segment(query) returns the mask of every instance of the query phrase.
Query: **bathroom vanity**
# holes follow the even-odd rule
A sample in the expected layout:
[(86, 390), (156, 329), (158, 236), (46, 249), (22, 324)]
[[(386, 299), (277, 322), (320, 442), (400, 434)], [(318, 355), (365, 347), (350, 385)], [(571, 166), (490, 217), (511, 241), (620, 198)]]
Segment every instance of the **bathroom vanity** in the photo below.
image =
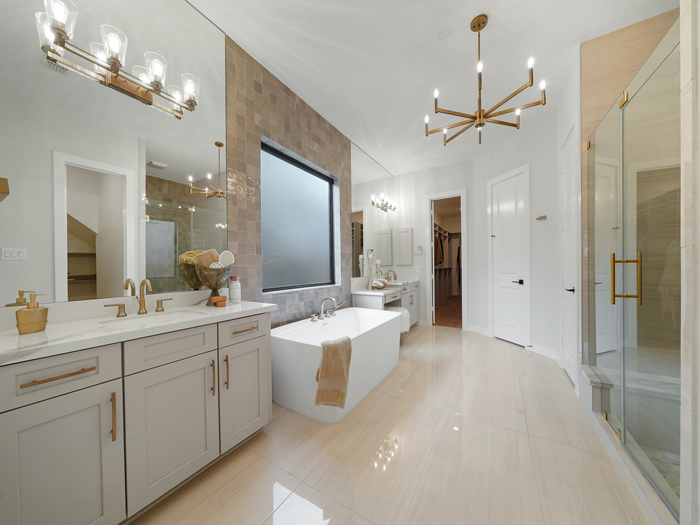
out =
[(246, 302), (222, 308), (192, 306), (123, 319), (105, 318), (50, 324), (45, 332), (20, 337), (15, 330), (0, 331), (0, 523), (9, 525), (23, 523), (116, 524), (135, 514), (195, 474), (267, 424), (271, 414), (270, 314), (277, 305)]
[(387, 306), (397, 306), (405, 308), (409, 311), (411, 318), (411, 325), (415, 324), (418, 320), (419, 282), (417, 281), (392, 281), (384, 290), (367, 290), (361, 289), (352, 291), (353, 306), (361, 308), (378, 309), (382, 310)]

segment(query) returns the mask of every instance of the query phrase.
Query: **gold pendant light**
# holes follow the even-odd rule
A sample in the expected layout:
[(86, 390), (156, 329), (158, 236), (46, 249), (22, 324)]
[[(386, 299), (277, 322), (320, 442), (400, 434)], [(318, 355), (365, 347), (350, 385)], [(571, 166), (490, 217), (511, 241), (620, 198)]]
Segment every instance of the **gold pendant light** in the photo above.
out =
[[(215, 189), (209, 185), (205, 188), (201, 188), (193, 186), (193, 177), (189, 175), (189, 194), (200, 194), (205, 195), (207, 199), (213, 197), (226, 198), (226, 193), (222, 191), (220, 183), (221, 171), (220, 161), (221, 159), (221, 149), (224, 145), (223, 143), (218, 141), (214, 143), (219, 152), (218, 177), (218, 189)], [(211, 180), (211, 174), (208, 174), (208, 179)]]
[[(497, 111), (503, 105), (529, 87), (533, 86), (533, 74), (534, 58), (528, 59), (529, 80), (523, 85), (494, 106), (487, 110), (482, 109), (482, 76), (483, 64), (480, 57), (480, 32), (487, 26), (488, 18), (484, 13), (474, 18), (471, 23), (471, 30), (477, 33), (478, 45), (478, 61), (477, 65), (478, 81), (478, 107), (474, 114), (460, 112), (439, 108), (438, 101), (439, 92), (436, 88), (434, 92), (435, 113), (442, 113), (447, 114), (465, 119), (450, 125), (432, 130), (428, 128), (429, 116), (425, 116), (425, 130), (426, 136), (439, 132), (443, 132), (443, 146), (458, 136), (474, 126), (478, 131), (478, 140), (481, 145), (482, 128), (488, 123), (501, 125), (520, 129), (520, 113), (523, 109), (546, 104), (545, 87), (545, 80), (541, 81), (539, 86), (541, 91), (541, 100), (527, 104), (516, 106), (508, 109)], [(516, 122), (509, 122), (495, 119), (495, 117), (515, 112)], [(447, 134), (449, 129), (462, 128), (448, 138)]]

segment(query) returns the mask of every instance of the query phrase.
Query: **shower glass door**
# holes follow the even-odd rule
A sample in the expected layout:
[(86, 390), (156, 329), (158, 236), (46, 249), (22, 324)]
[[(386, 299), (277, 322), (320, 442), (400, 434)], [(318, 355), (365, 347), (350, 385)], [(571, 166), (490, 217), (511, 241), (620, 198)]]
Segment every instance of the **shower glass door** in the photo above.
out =
[(677, 21), (626, 89), (621, 99), (627, 101), (612, 108), (591, 137), (588, 153), (588, 266), (589, 363), (603, 384), (602, 407), (610, 424), (626, 448), (674, 513), (678, 512), (680, 479), (680, 234), (681, 230), (680, 165), (680, 74), (678, 22)]
[(640, 263), (618, 263), (621, 273), (618, 279), (626, 294), (641, 294), (641, 299), (619, 299), (622, 304), (624, 415), (625, 445), (673, 509), (678, 509), (680, 478), (680, 308), (680, 74), (679, 48), (677, 45), (622, 108), (623, 198), (622, 259), (637, 260), (641, 254)]

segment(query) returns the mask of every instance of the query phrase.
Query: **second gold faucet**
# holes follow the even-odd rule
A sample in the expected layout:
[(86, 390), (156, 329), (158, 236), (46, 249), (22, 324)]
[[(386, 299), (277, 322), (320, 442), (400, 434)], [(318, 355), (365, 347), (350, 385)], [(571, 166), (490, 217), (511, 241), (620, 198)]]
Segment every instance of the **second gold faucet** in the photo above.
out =
[(152, 291), (152, 287), (150, 281), (147, 279), (143, 279), (140, 284), (140, 294), (138, 298), (139, 304), (139, 309), (137, 313), (140, 315), (143, 314), (147, 314), (146, 305), (146, 295), (145, 286), (147, 286), (148, 291)]

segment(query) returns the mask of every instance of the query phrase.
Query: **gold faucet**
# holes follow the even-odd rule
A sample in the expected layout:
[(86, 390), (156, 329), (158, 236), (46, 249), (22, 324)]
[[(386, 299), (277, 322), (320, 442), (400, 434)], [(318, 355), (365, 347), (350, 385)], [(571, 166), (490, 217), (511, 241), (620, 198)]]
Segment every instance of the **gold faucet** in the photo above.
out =
[(139, 309), (137, 313), (140, 315), (143, 314), (147, 314), (146, 305), (146, 295), (145, 286), (147, 286), (148, 291), (152, 291), (152, 287), (150, 281), (147, 279), (143, 279), (140, 285), (140, 294), (138, 298), (139, 302)]
[(130, 278), (127, 278), (124, 285), (124, 289), (125, 291), (130, 289), (131, 293), (130, 294), (133, 298), (136, 294), (136, 289), (134, 281)]
[(393, 280), (395, 281), (397, 280), (397, 276), (395, 271), (392, 269), (391, 269), (386, 272), (387, 281), (388, 280), (392, 280), (390, 276), (389, 275), (391, 272), (393, 275)]

